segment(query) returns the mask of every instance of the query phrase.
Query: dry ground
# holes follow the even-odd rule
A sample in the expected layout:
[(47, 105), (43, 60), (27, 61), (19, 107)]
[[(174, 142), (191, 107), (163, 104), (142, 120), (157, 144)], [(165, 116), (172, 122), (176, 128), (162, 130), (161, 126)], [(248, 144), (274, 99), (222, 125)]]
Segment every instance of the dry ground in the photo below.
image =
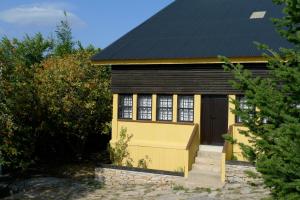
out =
[(137, 200), (142, 199), (175, 200), (179, 199), (200, 200), (236, 199), (249, 200), (265, 198), (269, 196), (269, 191), (265, 189), (261, 179), (253, 173), (247, 171), (243, 172), (250, 178), (243, 180), (231, 178), (225, 186), (221, 189), (213, 190), (209, 188), (201, 188), (189, 189), (179, 185), (166, 186), (148, 185), (122, 185), (110, 187), (101, 184), (93, 179), (94, 166), (90, 165), (61, 166), (59, 169), (51, 169), (58, 172), (55, 176), (36, 176), (28, 179), (15, 181), (11, 186), (12, 192), (15, 193), (11, 196), (4, 199), (7, 200), (63, 200), (89, 200), (124, 199)]

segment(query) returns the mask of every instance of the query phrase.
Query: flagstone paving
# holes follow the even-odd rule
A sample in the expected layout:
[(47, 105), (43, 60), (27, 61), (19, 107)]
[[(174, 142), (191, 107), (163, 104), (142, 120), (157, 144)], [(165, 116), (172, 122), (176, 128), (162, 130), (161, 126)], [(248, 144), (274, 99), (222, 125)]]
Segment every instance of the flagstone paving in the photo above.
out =
[(238, 183), (232, 184), (228, 183), (222, 189), (216, 190), (211, 190), (208, 188), (201, 188), (189, 189), (178, 186), (172, 186), (164, 185), (166, 186), (146, 185), (123, 185), (107, 187), (99, 185), (92, 181), (88, 182), (75, 182), (71, 180), (55, 178), (35, 178), (19, 184), (18, 187), (20, 187), (24, 190), (6, 199), (14, 199), (12, 200), (23, 199), (69, 199), (87, 200), (110, 199), (130, 199), (134, 200), (143, 199), (157, 199), (162, 200), (185, 199), (195, 200), (198, 199), (209, 199), (213, 200), (222, 199), (238, 199), (243, 198), (243, 200), (252, 199), (260, 199), (268, 196), (269, 192), (263, 188), (263, 184), (260, 182), (246, 184)]
[[(98, 182), (91, 179), (76, 180), (72, 179), (48, 177), (37, 177), (14, 183), (11, 187), (15, 194), (9, 197), (5, 198), (5, 200), (30, 200), (28, 199), (37, 200), (53, 200), (63, 200), (68, 199), (73, 200), (100, 200), (104, 199), (117, 200), (121, 199), (140, 200), (150, 200), (154, 199), (161, 200), (180, 200), (184, 199), (191, 200), (217, 200), (222, 199), (231, 200), (235, 199), (250, 200), (261, 199), (269, 196), (269, 191), (265, 188), (262, 180), (255, 173), (254, 169), (236, 167), (228, 173), (227, 182), (224, 187), (220, 189), (200, 188), (189, 189), (179, 185), (155, 185), (151, 184), (141, 185), (122, 185), (108, 186), (102, 185)], [(239, 176), (233, 175), (231, 174), (239, 174)], [(249, 172), (251, 169), (253, 173)], [(242, 177), (241, 174), (245, 174)]]

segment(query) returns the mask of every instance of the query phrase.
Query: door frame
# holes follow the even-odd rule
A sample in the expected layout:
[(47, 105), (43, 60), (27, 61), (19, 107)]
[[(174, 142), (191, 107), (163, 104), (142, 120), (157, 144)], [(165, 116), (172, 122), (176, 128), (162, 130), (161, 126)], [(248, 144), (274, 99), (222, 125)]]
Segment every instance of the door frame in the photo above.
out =
[[(203, 101), (205, 97), (211, 98), (212, 97), (226, 97), (225, 113), (221, 114), (225, 116), (222, 117), (223, 120), (224, 118), (224, 135), (228, 130), (228, 121), (229, 123), (228, 115), (230, 111), (229, 110), (229, 95), (219, 94), (202, 94), (201, 97), (201, 105), (200, 118), (200, 144), (207, 145), (223, 145), (221, 146), (225, 145), (222, 143), (203, 141), (203, 137), (205, 139), (207, 135), (204, 135), (203, 131), (204, 125), (204, 115), (205, 109), (203, 108), (204, 104), (204, 101)], [(212, 106), (209, 104), (205, 105), (208, 106)], [(225, 128), (225, 123), (226, 125), (226, 131)], [(210, 139), (208, 140), (212, 140), (214, 139)]]

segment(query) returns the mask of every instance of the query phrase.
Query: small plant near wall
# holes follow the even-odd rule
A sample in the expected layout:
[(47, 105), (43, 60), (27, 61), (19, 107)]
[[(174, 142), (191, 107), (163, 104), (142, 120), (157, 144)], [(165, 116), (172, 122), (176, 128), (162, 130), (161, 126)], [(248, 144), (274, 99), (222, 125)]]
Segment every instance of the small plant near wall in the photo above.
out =
[(133, 166), (132, 163), (133, 162), (128, 151), (128, 144), (132, 138), (133, 136), (134, 135), (129, 135), (127, 134), (127, 130), (126, 128), (122, 128), (120, 132), (119, 139), (113, 146), (111, 145), (109, 145), (110, 158), (112, 162), (112, 164), (119, 166), (122, 166), (123, 162), (124, 164), (125, 162), (126, 166), (131, 167)]
[(175, 171), (175, 172), (184, 173), (184, 167), (178, 167)]
[[(129, 143), (133, 136), (132, 134), (127, 134), (127, 129), (122, 127), (120, 133), (118, 141), (114, 144), (113, 145), (109, 145), (108, 147), (110, 154), (110, 158), (113, 165), (120, 166), (134, 167), (133, 162), (134, 164), (132, 157), (131, 159), (130, 154), (128, 150)], [(148, 169), (148, 165), (151, 161), (151, 160), (147, 154), (145, 157), (137, 161), (137, 167), (139, 168)]]
[(152, 162), (151, 161), (151, 160), (147, 154), (145, 157), (145, 158), (139, 160), (138, 163), (137, 167), (139, 168), (148, 169), (148, 163)]

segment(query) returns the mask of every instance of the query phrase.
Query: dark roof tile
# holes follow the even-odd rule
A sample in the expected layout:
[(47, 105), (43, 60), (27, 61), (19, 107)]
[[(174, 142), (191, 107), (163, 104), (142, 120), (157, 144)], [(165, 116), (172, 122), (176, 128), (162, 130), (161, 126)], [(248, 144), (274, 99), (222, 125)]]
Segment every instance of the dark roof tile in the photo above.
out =
[[(214, 57), (221, 55), (232, 57), (253, 57), (261, 55), (261, 51), (254, 45), (254, 41), (265, 43), (275, 50), (281, 47), (287, 47), (292, 46), (286, 41), (280, 37), (270, 19), (283, 16), (282, 11), (282, 7), (274, 5), (271, 0), (177, 0), (115, 42), (91, 59), (95, 61), (112, 60), (163, 59), (186, 58), (199, 58)], [(255, 11), (266, 11), (265, 17), (261, 19), (249, 19), (250, 15)]]

